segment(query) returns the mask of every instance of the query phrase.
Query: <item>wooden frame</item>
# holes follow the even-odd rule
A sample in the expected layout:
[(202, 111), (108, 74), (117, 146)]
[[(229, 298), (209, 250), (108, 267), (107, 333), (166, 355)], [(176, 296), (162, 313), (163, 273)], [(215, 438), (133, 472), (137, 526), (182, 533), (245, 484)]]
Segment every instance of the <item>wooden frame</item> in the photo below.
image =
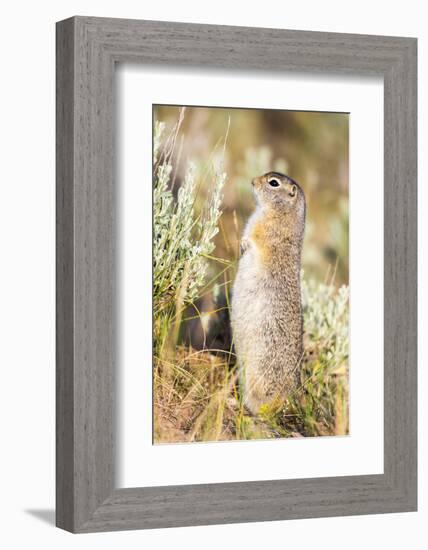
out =
[[(57, 23), (57, 526), (73, 532), (84, 532), (289, 519), (294, 518), (413, 511), (417, 507), (416, 297), (417, 236), (416, 175), (416, 39), (129, 20), (76, 17)], [(384, 252), (384, 335), (384, 474), (345, 477), (122, 489), (114, 488), (115, 426), (114, 418), (115, 312), (115, 215), (113, 103), (114, 63), (127, 61), (145, 64), (166, 64), (266, 71), (332, 72), (362, 75), (381, 75), (384, 79), (384, 182)]]

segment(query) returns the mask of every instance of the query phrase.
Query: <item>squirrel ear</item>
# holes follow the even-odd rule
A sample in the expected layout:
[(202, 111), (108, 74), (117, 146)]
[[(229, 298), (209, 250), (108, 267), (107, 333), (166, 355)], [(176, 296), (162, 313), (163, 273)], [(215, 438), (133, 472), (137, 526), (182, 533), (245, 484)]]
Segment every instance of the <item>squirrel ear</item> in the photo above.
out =
[(292, 198), (293, 197), (296, 195), (297, 191), (297, 187), (294, 183), (291, 187), (290, 192), (289, 190), (289, 194)]

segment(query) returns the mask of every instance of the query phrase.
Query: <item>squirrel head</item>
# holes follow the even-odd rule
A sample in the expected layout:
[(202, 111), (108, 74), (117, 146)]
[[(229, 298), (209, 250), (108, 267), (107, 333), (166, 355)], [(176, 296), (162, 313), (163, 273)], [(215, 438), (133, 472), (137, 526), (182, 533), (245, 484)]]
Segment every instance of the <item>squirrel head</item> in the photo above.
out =
[(303, 230), (305, 219), (305, 196), (303, 190), (293, 179), (286, 175), (276, 172), (269, 172), (261, 176), (254, 178), (252, 182), (256, 198), (262, 210), (274, 216), (278, 215), (282, 217), (287, 225), (294, 225), (297, 230)]

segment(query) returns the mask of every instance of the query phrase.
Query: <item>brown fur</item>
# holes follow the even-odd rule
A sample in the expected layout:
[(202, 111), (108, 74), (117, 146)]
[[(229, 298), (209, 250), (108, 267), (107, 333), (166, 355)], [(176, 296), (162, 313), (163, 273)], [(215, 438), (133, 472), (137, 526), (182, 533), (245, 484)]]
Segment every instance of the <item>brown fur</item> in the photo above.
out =
[[(240, 371), (240, 376), (246, 407), (256, 415), (260, 406), (273, 400), (281, 399), (298, 386), (299, 370), (303, 349), (303, 328), (300, 286), (301, 253), (305, 222), (305, 200), (303, 191), (291, 178), (274, 172), (270, 172), (252, 180), (258, 205), (248, 222), (243, 237), (243, 254), (240, 260), (232, 297), (232, 327)], [(277, 187), (270, 186), (272, 178), (281, 184)]]

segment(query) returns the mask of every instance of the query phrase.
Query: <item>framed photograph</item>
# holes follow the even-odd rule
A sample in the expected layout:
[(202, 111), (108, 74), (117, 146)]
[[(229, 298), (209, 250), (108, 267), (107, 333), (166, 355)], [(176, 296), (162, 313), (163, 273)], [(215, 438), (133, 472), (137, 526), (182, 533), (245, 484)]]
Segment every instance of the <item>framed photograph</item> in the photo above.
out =
[(416, 275), (416, 152), (416, 39), (130, 20), (75, 17), (57, 23), (57, 525), (71, 533), (412, 511), (417, 508)]

